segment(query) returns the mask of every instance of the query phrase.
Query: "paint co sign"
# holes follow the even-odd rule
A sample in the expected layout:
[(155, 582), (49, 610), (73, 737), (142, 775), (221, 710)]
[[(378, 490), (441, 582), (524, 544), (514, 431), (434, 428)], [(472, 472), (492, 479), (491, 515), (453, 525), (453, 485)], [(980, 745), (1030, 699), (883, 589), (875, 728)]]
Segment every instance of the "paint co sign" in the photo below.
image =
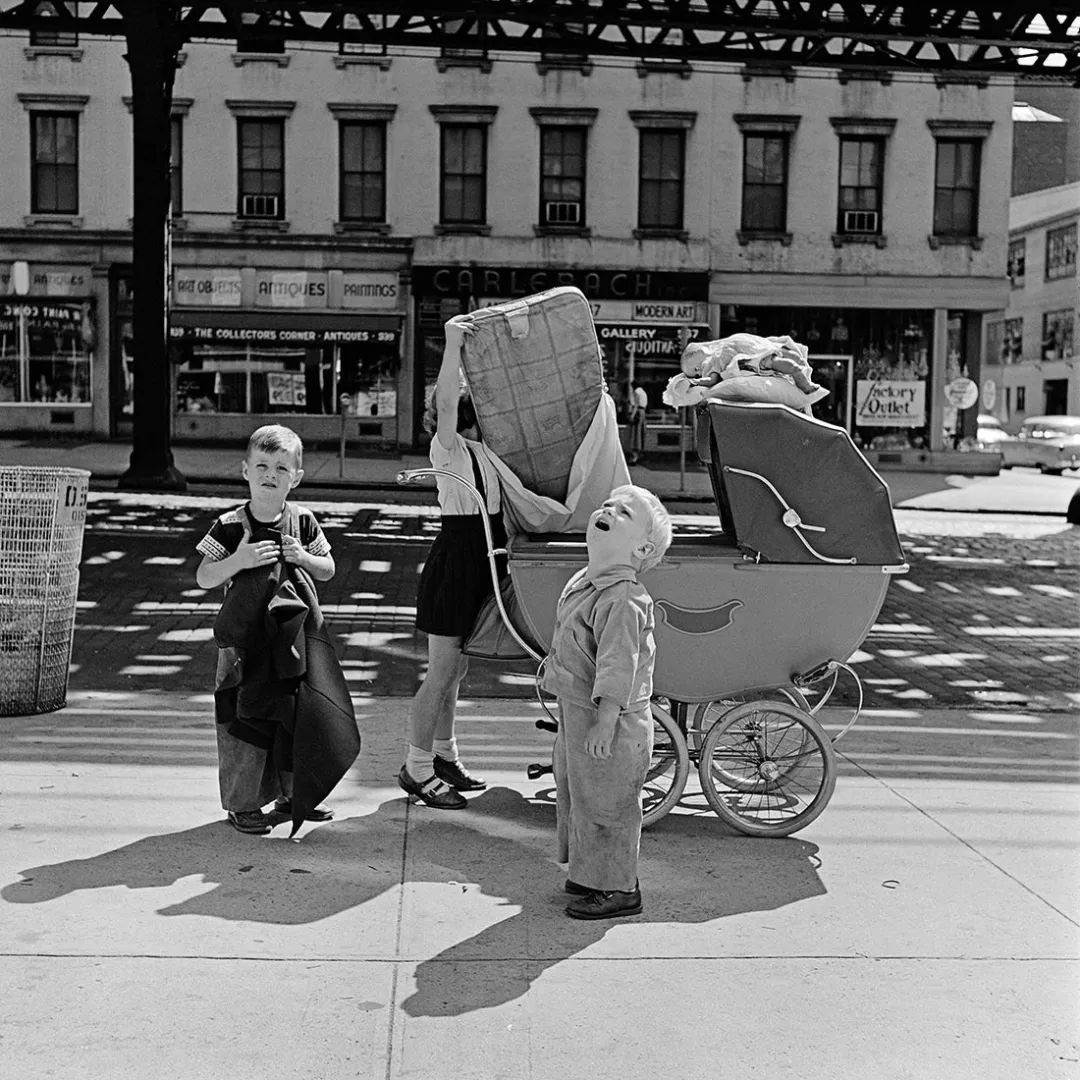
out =
[(862, 426), (901, 427), (917, 427), (925, 424), (925, 382), (921, 380), (904, 381), (894, 380), (857, 380), (856, 385), (856, 424)]

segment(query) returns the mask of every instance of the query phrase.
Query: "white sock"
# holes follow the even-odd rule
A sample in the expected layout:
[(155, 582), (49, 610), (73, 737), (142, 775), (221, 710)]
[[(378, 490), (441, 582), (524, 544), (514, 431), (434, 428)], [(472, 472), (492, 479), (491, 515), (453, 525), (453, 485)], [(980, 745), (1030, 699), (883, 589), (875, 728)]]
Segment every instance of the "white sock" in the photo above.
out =
[(435, 739), (433, 742), (433, 748), (434, 754), (441, 758), (452, 762), (457, 761), (459, 757), (459, 753), (456, 741), (456, 736), (449, 739)]
[(410, 744), (406, 755), (405, 764), (406, 771), (414, 780), (422, 782), (434, 775), (431, 762), (432, 755), (431, 751), (427, 751)]

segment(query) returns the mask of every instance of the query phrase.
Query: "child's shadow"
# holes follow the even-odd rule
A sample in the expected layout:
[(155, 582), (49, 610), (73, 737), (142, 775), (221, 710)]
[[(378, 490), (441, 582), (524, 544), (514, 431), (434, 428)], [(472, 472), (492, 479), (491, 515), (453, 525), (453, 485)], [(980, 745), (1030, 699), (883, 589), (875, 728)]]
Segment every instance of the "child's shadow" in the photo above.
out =
[[(216, 887), (158, 910), (158, 915), (196, 915), (226, 920), (287, 925), (309, 924), (364, 903), (398, 884), (405, 831), (403, 800), (387, 801), (372, 814), (329, 823), (307, 833), (300, 843), (279, 842), (272, 838), (239, 836), (224, 820), (176, 833), (151, 836), (89, 858), (39, 866), (22, 871), (22, 879), (0, 889), (0, 898), (9, 903), (43, 903), (78, 891), (120, 886), (135, 889), (164, 888), (193, 875)], [(288, 836), (287, 821), (274, 830), (278, 837)]]
[(573, 921), (563, 911), (572, 897), (563, 892), (564, 874), (551, 860), (554, 849), (554, 807), (529, 801), (516, 791), (500, 787), (472, 800), (471, 823), (485, 835), (483, 843), (453, 844), (454, 833), (460, 838), (462, 826), (439, 819), (410, 832), (410, 855), (419, 871), (423, 854), (434, 853), (440, 862), (452, 861), (458, 881), (479, 883), (483, 892), (519, 909), (516, 913), (420, 963), (415, 972), (416, 989), (401, 1005), (411, 1016), (450, 1016), (493, 1007), (522, 996), (546, 969), (592, 946), (615, 924), (641, 925), (642, 919), (660, 923), (702, 923), (743, 912), (772, 910), (826, 892), (817, 872), (817, 845), (797, 839), (760, 839), (732, 836), (712, 814), (701, 816), (672, 815), (642, 836), (641, 871), (645, 901), (644, 915), (626, 920)]

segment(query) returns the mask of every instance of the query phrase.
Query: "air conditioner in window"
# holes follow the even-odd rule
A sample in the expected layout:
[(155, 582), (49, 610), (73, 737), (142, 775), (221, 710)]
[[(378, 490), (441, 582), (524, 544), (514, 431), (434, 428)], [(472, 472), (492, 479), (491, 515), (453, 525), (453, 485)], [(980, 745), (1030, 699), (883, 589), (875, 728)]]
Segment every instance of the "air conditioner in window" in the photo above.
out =
[(574, 225), (579, 224), (581, 217), (581, 204), (574, 201), (549, 201), (544, 204), (545, 224), (554, 225)]
[(843, 232), (848, 233), (877, 233), (879, 225), (879, 216), (877, 211), (845, 211), (843, 218)]
[(279, 216), (279, 196), (275, 195), (255, 194), (242, 195), (241, 202), (241, 216), (247, 218), (275, 218)]

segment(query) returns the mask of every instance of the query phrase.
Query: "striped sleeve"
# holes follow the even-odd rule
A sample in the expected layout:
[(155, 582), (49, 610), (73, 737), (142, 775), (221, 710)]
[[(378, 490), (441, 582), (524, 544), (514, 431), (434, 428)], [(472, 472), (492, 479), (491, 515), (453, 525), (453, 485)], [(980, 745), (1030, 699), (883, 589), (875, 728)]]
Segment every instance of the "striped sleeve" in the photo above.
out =
[(196, 552), (213, 562), (220, 561), (235, 552), (243, 537), (243, 523), (237, 511), (233, 510), (219, 516), (206, 534), (196, 546)]
[(299, 528), (301, 544), (308, 553), (314, 556), (321, 557), (331, 554), (331, 546), (313, 513), (305, 508), (299, 508)]

